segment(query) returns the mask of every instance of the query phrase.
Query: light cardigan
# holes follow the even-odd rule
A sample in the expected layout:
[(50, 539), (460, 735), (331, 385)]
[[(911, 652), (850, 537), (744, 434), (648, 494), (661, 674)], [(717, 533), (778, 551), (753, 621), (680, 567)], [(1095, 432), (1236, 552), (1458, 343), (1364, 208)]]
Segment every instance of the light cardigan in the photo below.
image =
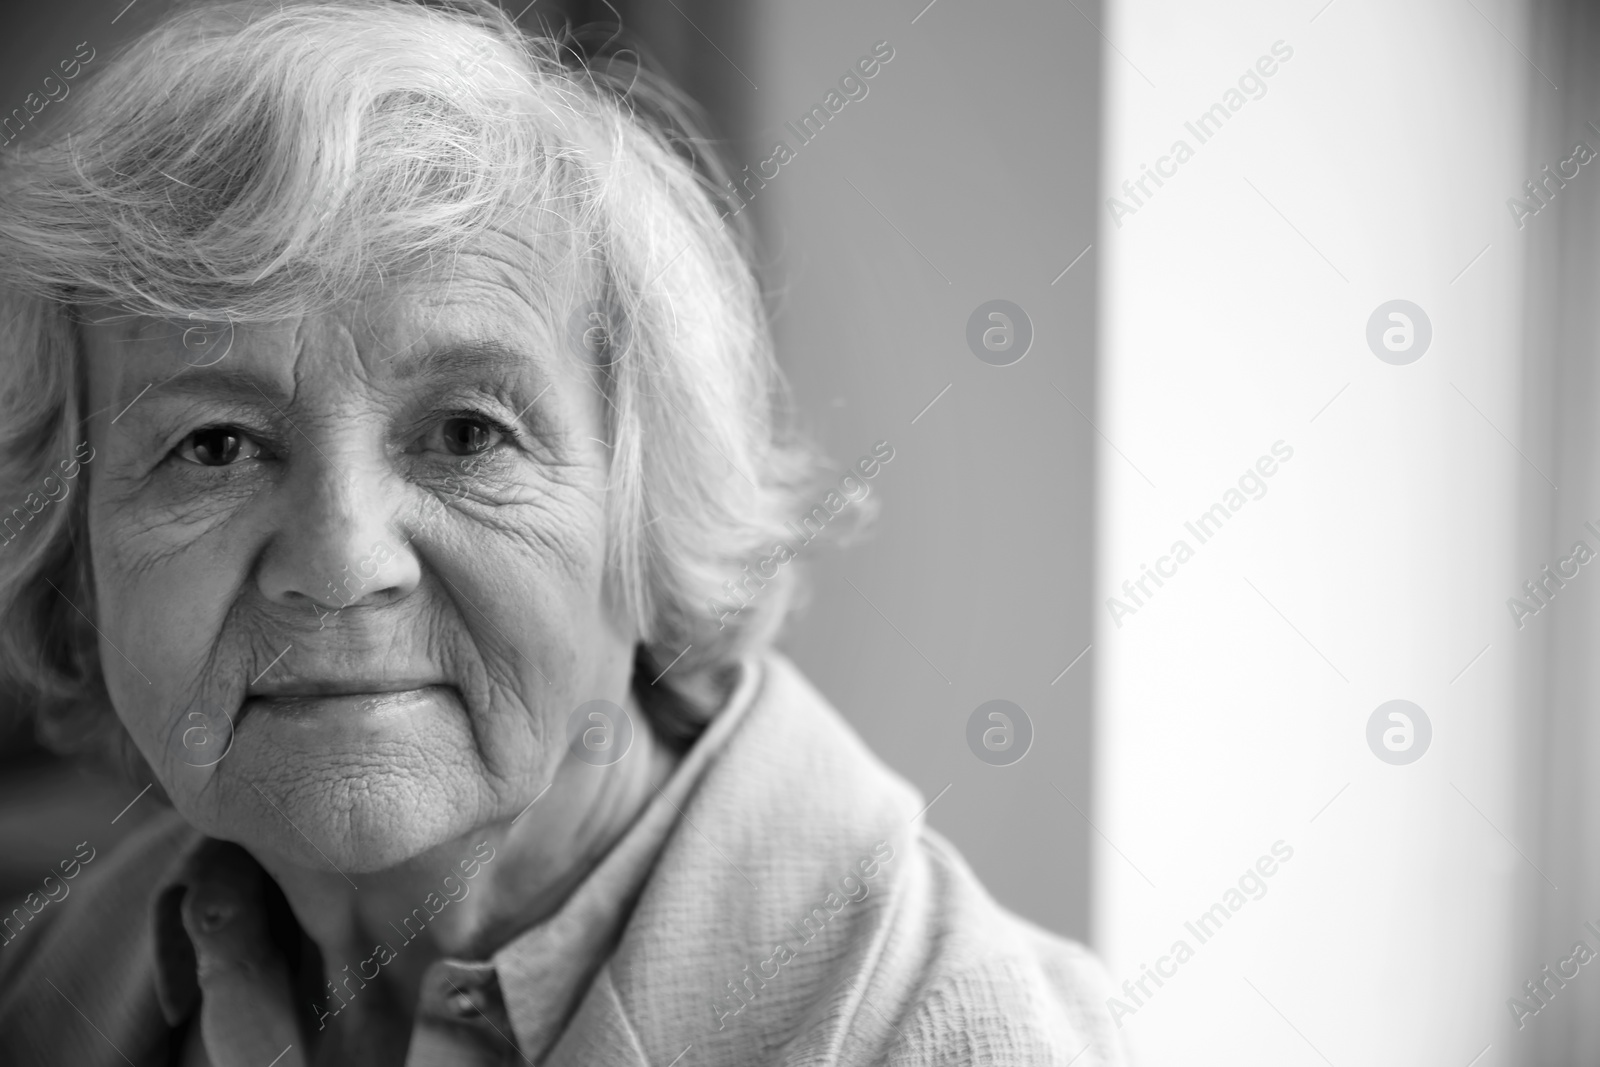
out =
[[(1106, 1011), (1106, 976), (1087, 950), (1014, 916), (994, 902), (950, 844), (924, 824), (922, 797), (881, 763), (786, 659), (770, 653), (689, 753), (665, 791), (556, 917), (521, 935), (490, 964), (443, 961), (457, 983), (486, 973), (509, 1027), (504, 1062), (695, 1067), (982, 1064), (1090, 1066), (1126, 1063), (1124, 1049)], [(70, 898), (45, 910), (62, 916), (0, 951), (0, 1064), (168, 1064), (176, 1061), (174, 1021), (193, 1011), (194, 991), (173, 993), (169, 966), (158, 968), (151, 899), (204, 840), (174, 815), (156, 821), (110, 858), (87, 868)], [(428, 1033), (421, 1011), (408, 1063), (433, 1062), (445, 1024)]]

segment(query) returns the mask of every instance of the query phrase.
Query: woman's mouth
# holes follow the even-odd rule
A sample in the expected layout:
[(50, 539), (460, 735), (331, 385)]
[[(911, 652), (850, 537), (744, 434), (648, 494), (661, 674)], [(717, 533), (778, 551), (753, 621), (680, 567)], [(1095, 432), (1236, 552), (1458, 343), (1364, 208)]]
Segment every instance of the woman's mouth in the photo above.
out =
[(270, 692), (248, 695), (241, 710), (243, 717), (258, 711), (294, 721), (335, 720), (353, 725), (353, 720), (375, 720), (427, 711), (432, 707), (441, 711), (462, 709), (461, 699), (454, 687), (441, 682), (418, 684), (409, 682), (342, 681), (335, 683), (301, 683), (273, 688)]

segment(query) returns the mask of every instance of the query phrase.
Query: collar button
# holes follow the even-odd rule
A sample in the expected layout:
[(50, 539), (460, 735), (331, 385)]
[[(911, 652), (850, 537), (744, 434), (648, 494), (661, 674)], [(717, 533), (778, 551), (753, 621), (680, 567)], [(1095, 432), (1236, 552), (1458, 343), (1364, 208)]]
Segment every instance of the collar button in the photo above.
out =
[(452, 1013), (461, 1018), (471, 1018), (481, 1014), (481, 1009), (476, 999), (469, 992), (457, 991), (447, 999), (447, 1006)]

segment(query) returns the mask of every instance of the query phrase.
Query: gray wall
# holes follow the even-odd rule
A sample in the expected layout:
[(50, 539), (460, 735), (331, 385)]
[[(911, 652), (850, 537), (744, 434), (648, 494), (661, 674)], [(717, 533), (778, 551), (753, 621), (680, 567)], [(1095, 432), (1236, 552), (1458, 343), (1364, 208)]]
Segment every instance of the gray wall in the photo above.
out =
[[(803, 5), (762, 2), (753, 64), (760, 118), (752, 139), (770, 156), (773, 140), (799, 141), (782, 126), (808, 111), (875, 42), (888, 40), (895, 57), (753, 200), (770, 249), (765, 274), (777, 297), (779, 347), (801, 407), (841, 468), (887, 438), (897, 456), (873, 482), (882, 509), (873, 537), (843, 553), (823, 550), (814, 566), (815, 599), (783, 645), (883, 758), (931, 798), (951, 784), (927, 815), (932, 827), (952, 838), (998, 899), (1048, 928), (1082, 938), (1087, 932), (1093, 651), (1051, 684), (1090, 641), (1094, 429), (1067, 401), (1094, 415), (1095, 252), (1056, 282), (1051, 281), (1094, 239), (1099, 119), (1099, 35), (1072, 5), (1019, 0), (940, 0), (918, 17), (922, 4), (825, 1)], [(966, 721), (979, 704), (998, 697), (1019, 703), (1036, 726), (1032, 751), (1011, 767), (986, 766), (966, 746)], [(1008, 368), (980, 363), (964, 340), (968, 316), (994, 297), (1020, 304), (1036, 328), (1029, 355)]]

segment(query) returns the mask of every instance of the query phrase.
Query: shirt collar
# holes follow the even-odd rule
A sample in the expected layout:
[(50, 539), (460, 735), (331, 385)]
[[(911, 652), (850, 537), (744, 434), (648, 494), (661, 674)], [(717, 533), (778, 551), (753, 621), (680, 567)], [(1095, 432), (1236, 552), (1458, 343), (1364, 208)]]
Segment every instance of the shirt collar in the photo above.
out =
[[(510, 1012), (510, 1021), (523, 1055), (537, 1062), (559, 1035), (574, 1008), (618, 940), (664, 844), (683, 814), (683, 808), (708, 767), (754, 702), (762, 678), (759, 662), (746, 662), (731, 697), (634, 824), (552, 918), (525, 931), (493, 954), (492, 962)], [(444, 970), (448, 962), (439, 960), (433, 967)]]
[[(425, 971), (418, 1013), (419, 1028), (429, 1018), (467, 1023), (477, 1019), (496, 1029), (506, 1023), (522, 1056), (536, 1063), (557, 1039), (595, 975), (620, 938), (659, 853), (683, 814), (683, 807), (756, 698), (763, 682), (763, 664), (752, 658), (742, 664), (730, 697), (638, 818), (554, 915), (522, 932), (493, 953), (488, 961), (438, 959)], [(178, 1026), (194, 1012), (199, 998), (195, 951), (180, 921), (184, 894), (227, 864), (256, 862), (240, 847), (202, 836), (180, 854), (157, 885), (151, 902), (156, 994), (168, 1026)]]

